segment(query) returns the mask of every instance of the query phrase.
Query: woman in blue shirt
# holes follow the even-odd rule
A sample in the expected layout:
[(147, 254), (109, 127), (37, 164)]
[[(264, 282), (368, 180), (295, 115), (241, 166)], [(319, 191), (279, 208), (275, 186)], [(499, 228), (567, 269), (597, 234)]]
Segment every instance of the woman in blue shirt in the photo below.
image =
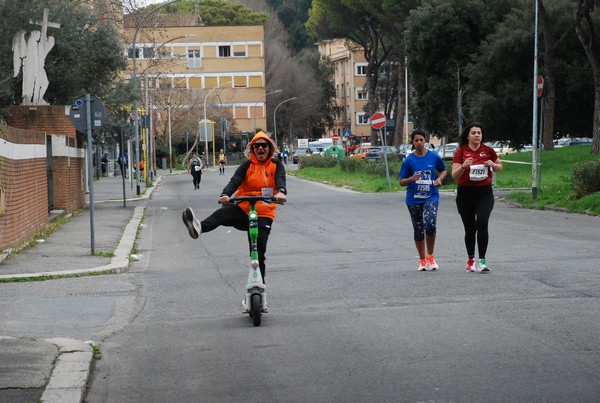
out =
[(411, 140), (415, 151), (404, 160), (399, 173), (399, 185), (407, 187), (406, 202), (413, 225), (415, 244), (420, 258), (418, 271), (435, 270), (439, 268), (434, 256), (434, 250), (436, 235), (436, 227), (439, 198), (438, 188), (447, 174), (446, 166), (438, 154), (425, 148), (425, 139), (426, 135), (424, 131), (418, 129), (411, 132)]

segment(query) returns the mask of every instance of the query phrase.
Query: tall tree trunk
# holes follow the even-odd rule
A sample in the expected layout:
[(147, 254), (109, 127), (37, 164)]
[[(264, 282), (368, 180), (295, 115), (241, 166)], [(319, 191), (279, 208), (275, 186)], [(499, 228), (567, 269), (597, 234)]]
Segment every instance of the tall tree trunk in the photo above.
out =
[[(594, 95), (593, 134), (592, 154), (596, 155), (600, 154), (600, 36), (597, 31), (598, 26), (594, 26), (594, 22), (590, 14), (594, 0), (581, 0), (575, 13), (575, 30), (578, 38), (583, 47), (592, 68), (594, 87)], [(582, 26), (585, 22), (587, 26), (585, 32)]]

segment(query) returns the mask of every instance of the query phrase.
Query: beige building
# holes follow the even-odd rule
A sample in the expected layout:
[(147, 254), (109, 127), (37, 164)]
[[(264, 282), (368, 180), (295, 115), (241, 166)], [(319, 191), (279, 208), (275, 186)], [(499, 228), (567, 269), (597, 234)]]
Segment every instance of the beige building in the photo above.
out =
[(363, 109), (368, 100), (368, 94), (366, 86), (366, 62), (360, 48), (352, 50), (347, 47), (345, 39), (322, 40), (318, 44), (319, 53), (323, 56), (327, 57), (334, 63), (335, 69), (336, 104), (344, 109), (336, 119), (333, 133), (344, 139), (344, 131), (350, 131), (355, 142), (368, 141), (371, 130), (368, 118)]
[[(179, 121), (180, 127), (184, 120), (198, 122), (206, 119), (219, 122), (221, 116), (227, 116), (231, 132), (254, 132), (255, 127), (265, 130), (267, 125), (265, 101), (265, 63), (264, 30), (263, 25), (243, 26), (203, 26), (200, 18), (194, 14), (159, 14), (147, 19), (137, 33), (135, 42), (136, 54), (136, 76), (140, 81), (142, 100), (150, 101), (148, 108), (155, 112), (157, 124), (168, 121), (169, 114), (172, 121)], [(131, 19), (125, 19), (125, 38), (131, 38), (126, 51), (131, 73), (133, 73), (133, 38), (136, 31), (136, 23)]]

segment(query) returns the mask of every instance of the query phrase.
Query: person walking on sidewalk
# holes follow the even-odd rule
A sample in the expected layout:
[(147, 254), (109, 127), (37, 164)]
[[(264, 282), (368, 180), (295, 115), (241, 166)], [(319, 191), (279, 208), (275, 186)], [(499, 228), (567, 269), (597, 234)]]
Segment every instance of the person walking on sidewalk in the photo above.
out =
[[(274, 157), (278, 150), (270, 138), (260, 130), (253, 138), (246, 148), (245, 152), (246, 160), (236, 170), (219, 197), (219, 203), (223, 205), (201, 222), (197, 220), (192, 209), (188, 207), (183, 211), (182, 218), (192, 239), (197, 239), (201, 233), (207, 233), (222, 225), (248, 232), (249, 227), (248, 215), (250, 209), (248, 201), (234, 205), (229, 203), (231, 196), (242, 196), (273, 195), (277, 202), (285, 202), (287, 193), (285, 168), (281, 162)], [(258, 246), (259, 266), (264, 280), (265, 277), (265, 257), (268, 239), (277, 208), (277, 204), (257, 202), (256, 207), (258, 215)], [(250, 238), (248, 234), (248, 241), (250, 246)]]
[(446, 166), (438, 154), (425, 148), (425, 141), (426, 135), (424, 131), (418, 129), (411, 132), (411, 141), (415, 150), (403, 161), (399, 175), (399, 185), (407, 187), (406, 198), (406, 204), (413, 224), (415, 245), (420, 258), (418, 267), (418, 271), (435, 270), (439, 268), (434, 256), (434, 251), (436, 236), (436, 228), (439, 199), (439, 193), (438, 189), (447, 174)]
[(223, 149), (220, 149), (219, 158), (218, 156), (219, 164), (219, 175), (225, 175), (225, 166), (227, 162), (227, 159), (226, 154), (225, 154)]
[(200, 184), (201, 180), (203, 163), (202, 163), (201, 159), (197, 157), (197, 153), (193, 150), (192, 155), (189, 161), (187, 169), (188, 173), (191, 173), (193, 180), (194, 190), (199, 189)]
[[(455, 152), (452, 165), (452, 176), (458, 184), (456, 202), (457, 208), (462, 220), (465, 232), (464, 240), (468, 257), (466, 272), (475, 272), (486, 273), (491, 272), (486, 260), (486, 255), (489, 239), (488, 226), (489, 218), (494, 206), (494, 198), (492, 186), (492, 177), (495, 172), (500, 172), (503, 167), (501, 162), (494, 149), (484, 144), (484, 130), (480, 123), (470, 123), (464, 130), (459, 139), (460, 145)], [(479, 260), (475, 263), (475, 247), (477, 243)]]

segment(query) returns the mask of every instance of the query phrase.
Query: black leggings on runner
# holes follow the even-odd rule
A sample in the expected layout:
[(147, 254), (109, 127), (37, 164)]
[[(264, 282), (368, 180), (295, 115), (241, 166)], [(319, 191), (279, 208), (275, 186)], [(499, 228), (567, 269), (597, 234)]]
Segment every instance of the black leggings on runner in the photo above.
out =
[[(208, 217), (201, 222), (202, 233), (211, 231), (222, 225), (223, 226), (233, 227), (237, 229), (248, 233), (249, 249), (251, 253), (250, 236), (248, 231), (249, 223), (248, 214), (236, 205), (229, 205), (225, 205), (219, 208)], [(268, 239), (270, 232), (273, 220), (265, 217), (258, 217), (258, 224), (259, 229), (258, 234), (257, 245), (259, 260), (259, 265), (263, 279), (265, 278), (265, 257)]]
[(489, 240), (488, 226), (489, 218), (494, 206), (494, 196), (491, 186), (471, 187), (459, 186), (457, 191), (456, 204), (464, 226), (465, 232), (464, 240), (467, 252), (469, 258), (474, 258), (475, 254), (475, 244), (477, 244), (480, 259), (484, 259), (485, 257)]

